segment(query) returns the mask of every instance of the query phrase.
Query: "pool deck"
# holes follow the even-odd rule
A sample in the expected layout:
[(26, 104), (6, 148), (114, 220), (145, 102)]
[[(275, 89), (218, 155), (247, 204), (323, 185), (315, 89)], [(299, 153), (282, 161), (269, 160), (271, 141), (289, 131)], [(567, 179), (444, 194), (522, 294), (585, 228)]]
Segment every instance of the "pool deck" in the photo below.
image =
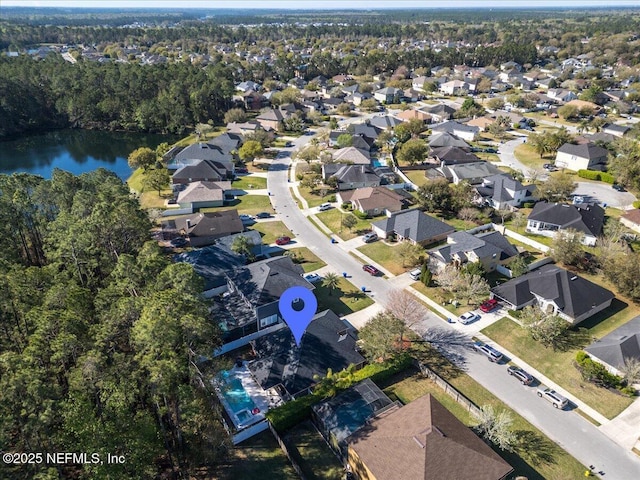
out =
[(216, 392), (229, 416), (234, 421), (234, 425), (237, 430), (241, 430), (257, 423), (265, 419), (265, 413), (270, 409), (283, 403), (282, 399), (273, 388), (266, 391), (262, 389), (258, 383), (253, 379), (245, 362), (242, 367), (234, 366), (232, 369), (228, 370), (229, 378), (235, 378), (239, 379), (245, 391), (260, 411), (257, 415), (250, 412), (252, 416), (247, 422), (241, 422), (236, 414), (230, 406), (221, 391), (219, 386), (216, 386)]

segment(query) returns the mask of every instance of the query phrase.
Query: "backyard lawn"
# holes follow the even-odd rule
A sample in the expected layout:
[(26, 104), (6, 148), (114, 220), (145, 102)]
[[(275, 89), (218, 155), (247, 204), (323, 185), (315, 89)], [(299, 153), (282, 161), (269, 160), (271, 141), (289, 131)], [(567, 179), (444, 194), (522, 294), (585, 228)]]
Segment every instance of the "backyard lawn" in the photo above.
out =
[(294, 238), (293, 233), (280, 221), (269, 221), (267, 222), (262, 222), (256, 223), (250, 227), (253, 230), (259, 231), (261, 233), (263, 244), (269, 244), (275, 242), (276, 239), (281, 236), (289, 236), (290, 238)]
[(254, 215), (260, 212), (265, 212), (275, 213), (272, 207), (268, 196), (264, 195), (244, 195), (239, 197), (238, 197), (227, 205), (220, 207), (216, 207), (204, 208), (199, 211), (204, 212), (209, 212), (222, 211), (236, 209), (241, 213)]
[[(514, 453), (494, 450), (516, 470), (511, 478), (519, 475), (524, 476), (530, 480), (580, 478), (586, 469), (576, 460), (509, 407), (466, 374), (459, 372), (448, 376), (442, 371), (437, 371), (454, 387), (478, 406), (491, 405), (498, 410), (505, 410), (510, 413), (513, 419), (512, 427), (520, 441)], [(431, 380), (426, 378), (414, 370), (414, 375), (399, 374), (396, 381), (383, 390), (393, 399), (398, 399), (406, 404), (426, 394), (430, 393), (458, 418), (462, 422), (470, 427), (478, 422), (466, 409), (456, 402)], [(450, 371), (450, 367), (443, 363), (441, 357), (433, 361), (426, 361), (430, 364), (442, 365), (442, 369)], [(439, 368), (431, 366), (435, 371)]]
[(315, 216), (321, 221), (333, 232), (343, 240), (349, 240), (371, 230), (371, 223), (383, 217), (379, 217), (371, 219), (361, 220), (359, 219), (355, 226), (350, 230), (341, 224), (343, 216), (347, 214), (336, 208), (332, 208), (332, 209), (319, 213)]
[[(525, 330), (506, 316), (481, 332), (519, 357), (525, 359), (528, 363), (604, 416), (611, 419), (616, 416), (632, 403), (632, 399), (596, 386), (589, 382), (583, 380), (581, 374), (574, 366), (575, 354), (582, 348), (578, 346), (567, 351), (554, 351), (533, 340)], [(613, 329), (637, 315), (640, 311), (637, 307), (626, 307), (621, 301), (615, 300), (612, 306), (598, 315), (601, 319), (611, 315), (608, 319), (595, 324), (597, 320), (593, 320), (588, 331), (587, 344), (591, 338), (596, 337), (600, 338)]]
[(327, 264), (323, 261), (307, 248), (305, 247), (298, 248), (294, 248), (287, 251), (295, 253), (298, 258), (301, 258), (301, 262), (300, 264), (305, 272), (306, 273), (311, 272), (323, 267)]
[[(314, 293), (318, 301), (318, 311), (322, 311), (326, 309), (331, 309), (339, 316), (347, 315), (354, 312), (361, 310), (373, 304), (373, 300), (363, 293), (346, 279), (340, 278), (338, 288), (332, 291), (325, 287), (320, 283), (315, 284)], [(335, 272), (339, 274), (342, 272)]]
[[(312, 480), (333, 480), (340, 479), (344, 471), (343, 466), (324, 440), (320, 434), (313, 426), (310, 421), (305, 421), (290, 430), (283, 436), (283, 440), (287, 445), (289, 451), (302, 470), (306, 478)], [(262, 478), (277, 478), (275, 477), (267, 477), (266, 475)]]
[(138, 193), (141, 208), (146, 209), (156, 208), (163, 209), (166, 207), (165, 202), (171, 195), (171, 189), (166, 189), (161, 191), (161, 195), (159, 196), (157, 191), (145, 186), (145, 174), (142, 168), (137, 168), (132, 174), (127, 181), (130, 189)]
[(275, 478), (285, 480), (298, 480), (298, 476), (293, 469), (284, 453), (269, 430), (267, 430), (231, 448), (229, 461), (217, 467), (212, 477), (221, 480), (237, 480), (241, 479), (256, 480), (267, 478)]
[(246, 176), (241, 176), (236, 180), (232, 182), (232, 187), (238, 189), (250, 191), (256, 189), (267, 189), (267, 178), (250, 175)]
[(429, 183), (430, 180), (425, 176), (425, 170), (414, 170), (412, 171), (407, 171), (403, 172), (415, 185), (420, 186)]
[(428, 297), (439, 304), (446, 302), (446, 304), (442, 306), (447, 310), (452, 313), (451, 318), (457, 317), (471, 310), (477, 309), (477, 305), (467, 305), (466, 302), (461, 302), (457, 308), (450, 302), (455, 299), (455, 294), (447, 292), (438, 287), (428, 287), (420, 282), (411, 283), (411, 287)]
[(413, 267), (413, 265), (403, 265), (403, 261), (399, 254), (400, 249), (399, 248), (400, 242), (392, 246), (380, 240), (357, 248), (361, 252), (376, 262), (395, 275), (403, 274), (404, 272)]

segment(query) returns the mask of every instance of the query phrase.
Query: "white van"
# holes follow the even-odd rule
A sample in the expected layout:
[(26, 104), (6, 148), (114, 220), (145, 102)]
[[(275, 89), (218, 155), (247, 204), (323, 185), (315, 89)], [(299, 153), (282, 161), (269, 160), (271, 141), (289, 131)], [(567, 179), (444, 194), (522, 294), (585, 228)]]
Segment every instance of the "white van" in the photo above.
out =
[(415, 269), (414, 269), (409, 272), (409, 276), (414, 280), (418, 281), (420, 279), (422, 271), (418, 268), (417, 268)]
[(330, 203), (324, 203), (318, 206), (318, 211), (325, 211), (331, 209), (332, 207)]

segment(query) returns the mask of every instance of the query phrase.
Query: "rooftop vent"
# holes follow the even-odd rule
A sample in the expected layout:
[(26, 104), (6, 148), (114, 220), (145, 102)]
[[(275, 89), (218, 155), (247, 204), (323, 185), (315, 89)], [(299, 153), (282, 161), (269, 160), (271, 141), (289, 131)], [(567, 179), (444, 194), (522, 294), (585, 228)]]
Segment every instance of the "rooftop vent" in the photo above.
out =
[(577, 279), (579, 277), (576, 276), (574, 276), (569, 279), (572, 281), (573, 281)]
[(413, 436), (414, 441), (420, 446), (420, 448), (424, 449), (425, 447), (416, 436)]

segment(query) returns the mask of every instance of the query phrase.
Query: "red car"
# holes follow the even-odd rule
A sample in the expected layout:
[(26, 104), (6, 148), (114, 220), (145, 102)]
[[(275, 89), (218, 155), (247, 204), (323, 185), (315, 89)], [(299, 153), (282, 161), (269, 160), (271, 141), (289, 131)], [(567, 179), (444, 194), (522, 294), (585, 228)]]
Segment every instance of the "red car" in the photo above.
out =
[(283, 237), (278, 237), (275, 242), (278, 245), (284, 245), (288, 244), (291, 240), (290, 237), (286, 236), (281, 236)]
[(382, 273), (382, 272), (375, 267), (371, 265), (366, 264), (362, 266), (363, 270), (369, 273), (370, 275), (375, 276), (376, 276)]
[(495, 299), (491, 299), (484, 301), (479, 307), (481, 311), (486, 313), (490, 312), (498, 307), (499, 307), (498, 301)]

